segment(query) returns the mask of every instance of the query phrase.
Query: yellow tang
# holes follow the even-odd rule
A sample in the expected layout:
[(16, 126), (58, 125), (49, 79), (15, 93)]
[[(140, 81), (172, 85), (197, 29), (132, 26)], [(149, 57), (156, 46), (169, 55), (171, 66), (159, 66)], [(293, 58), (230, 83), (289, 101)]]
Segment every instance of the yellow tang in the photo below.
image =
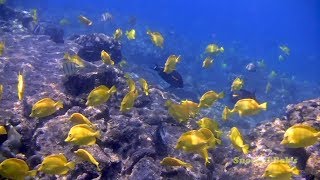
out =
[(92, 154), (91, 154), (87, 151), (83, 149), (79, 149), (76, 151), (74, 151), (74, 153), (84, 160), (90, 162), (95, 165), (96, 165), (98, 171), (102, 171), (101, 170), (99, 167), (99, 162), (97, 162), (97, 161), (93, 156)]
[(244, 84), (244, 82), (242, 78), (241, 80), (238, 76), (233, 82), (231, 86), (231, 91), (237, 91), (241, 89), (242, 89), (242, 88)]
[(110, 89), (104, 85), (100, 85), (92, 90), (89, 94), (87, 98), (86, 106), (97, 106), (102, 104), (106, 102), (107, 102), (111, 95), (112, 95), (117, 92), (117, 90), (115, 86), (112, 86)]
[(204, 61), (203, 62), (202, 67), (204, 68), (208, 68), (212, 66), (213, 62), (214, 61), (212, 57), (206, 57)]
[(288, 180), (292, 179), (292, 175), (299, 175), (300, 173), (300, 171), (295, 167), (290, 167), (290, 165), (286, 162), (278, 161), (274, 161), (276, 162), (271, 162), (267, 167), (263, 175), (262, 175), (264, 178), (280, 180)]
[(64, 18), (60, 20), (59, 23), (59, 24), (63, 26), (70, 25), (70, 21), (68, 19)]
[(149, 35), (150, 35), (151, 40), (153, 43), (155, 45), (161, 48), (163, 48), (164, 39), (162, 35), (158, 32), (152, 32), (148, 30), (147, 33)]
[(92, 145), (96, 143), (96, 138), (100, 138), (100, 132), (93, 129), (88, 125), (86, 124), (78, 124), (80, 125), (76, 125), (71, 128), (68, 134), (68, 136), (65, 140), (65, 142), (69, 142), (78, 145)]
[(73, 113), (69, 119), (71, 121), (77, 124), (86, 124), (90, 126), (94, 126), (93, 125), (90, 121), (90, 120), (80, 113)]
[(134, 40), (136, 35), (136, 31), (133, 29), (129, 30), (131, 31), (126, 31), (126, 33), (125, 33), (128, 39), (130, 40)]
[(187, 163), (179, 159), (171, 157), (165, 157), (160, 163), (161, 165), (170, 166), (183, 166), (187, 168), (191, 169), (193, 168), (191, 164), (189, 163)]
[(257, 61), (257, 65), (259, 68), (263, 68), (266, 67), (264, 60), (263, 59), (259, 61)]
[(180, 62), (181, 60), (180, 54), (179, 56), (174, 55), (170, 55), (166, 61), (164, 69), (163, 73), (164, 72), (168, 74), (169, 74), (175, 70), (176, 68), (176, 64)]
[(104, 64), (110, 65), (114, 65), (114, 61), (110, 59), (112, 58), (110, 56), (106, 51), (102, 50), (101, 53), (101, 58)]
[(32, 17), (34, 22), (37, 23), (38, 23), (38, 16), (37, 9), (33, 9), (32, 12)]
[(0, 42), (0, 55), (1, 57), (3, 53), (5, 48), (5, 43), (4, 42)]
[(140, 78), (139, 81), (146, 96), (150, 95), (149, 94), (149, 91), (148, 84), (146, 80), (142, 78)]
[(290, 49), (285, 45), (280, 45), (279, 47), (282, 52), (287, 55), (290, 55)]
[(26, 176), (30, 176), (32, 177), (36, 176), (37, 171), (36, 170), (32, 170), (30, 171), (28, 166), (25, 161), (15, 158), (11, 158), (4, 160), (0, 165), (0, 175), (5, 178), (17, 180), (24, 180)]
[(269, 79), (274, 79), (277, 75), (277, 74), (273, 69), (273, 72), (272, 70), (268, 76)]
[(35, 103), (32, 108), (32, 113), (31, 111), (30, 117), (35, 117), (40, 118), (52, 115), (54, 113), (61, 108), (63, 108), (63, 104), (62, 101), (58, 101), (56, 102), (50, 98), (44, 98)]
[(19, 72), (18, 77), (18, 82), (17, 87), (18, 97), (20, 101), (24, 98), (23, 97), (25, 89), (24, 79), (23, 75)]
[(181, 106), (184, 110), (189, 116), (189, 117), (193, 118), (198, 114), (200, 110), (197, 103), (194, 102), (189, 100), (183, 100), (185, 101), (181, 101)]
[(244, 153), (245, 154), (247, 154), (249, 151), (249, 145), (245, 144), (244, 145), (244, 140), (242, 135), (239, 130), (235, 127), (232, 127), (230, 133), (229, 137), (231, 141), (231, 142), (236, 149)]
[(126, 60), (122, 60), (119, 62), (119, 66), (122, 68), (126, 66), (127, 65), (127, 61)]
[(58, 175), (64, 175), (68, 173), (69, 171), (74, 169), (75, 167), (75, 163), (71, 161), (72, 162), (68, 162), (65, 156), (61, 153), (59, 154), (53, 154), (48, 156), (44, 158), (38, 170), (47, 174)]
[(198, 124), (200, 128), (206, 128), (210, 130), (214, 135), (216, 138), (220, 139), (223, 133), (222, 132), (219, 127), (219, 126), (218, 122), (210, 118), (206, 117), (205, 117), (201, 119), (196, 123)]
[(2, 99), (3, 91), (3, 86), (4, 85), (0, 84), (0, 101)]
[(189, 113), (185, 110), (187, 109), (185, 108), (179, 104), (175, 103), (170, 100), (167, 100), (165, 105), (168, 107), (168, 111), (169, 113), (173, 118), (181, 123), (187, 121), (190, 117)]
[(118, 40), (122, 37), (122, 33), (123, 34), (121, 29), (119, 28), (117, 29), (116, 29), (113, 35), (114, 39)]
[(220, 52), (223, 53), (224, 52), (224, 48), (222, 47), (219, 48), (216, 44), (210, 44), (208, 45), (207, 46), (205, 51), (208, 53), (213, 54), (215, 54)]
[(0, 135), (7, 134), (6, 128), (4, 126), (0, 126)]
[(86, 17), (82, 15), (79, 15), (79, 20), (84, 24), (88, 26), (90, 26), (94, 23)]
[(313, 145), (319, 141), (320, 141), (320, 131), (319, 131), (308, 125), (296, 124), (287, 129), (281, 142), (281, 144), (291, 148), (298, 148), (307, 147)]
[(136, 90), (136, 86), (134, 81), (133, 80), (130, 76), (129, 74), (125, 74), (124, 76), (127, 80), (126, 79), (129, 89), (129, 91), (135, 91)]
[(200, 101), (198, 107), (201, 108), (208, 108), (213, 105), (213, 103), (220, 99), (222, 99), (224, 96), (224, 92), (220, 92), (219, 94), (214, 91), (209, 91), (202, 95), (202, 98), (201, 96)]
[(242, 99), (238, 101), (237, 102), (234, 106), (234, 109), (231, 110), (228, 108), (226, 106), (223, 112), (223, 119), (226, 120), (227, 120), (229, 116), (235, 113), (238, 113), (240, 117), (252, 115), (258, 114), (261, 110), (266, 110), (267, 108), (267, 103), (258, 104), (254, 99)]
[(70, 55), (69, 53), (65, 53), (64, 55), (64, 59), (69, 60), (69, 61), (74, 63), (78, 65), (80, 67), (85, 67), (84, 61), (76, 54), (74, 55)]
[(136, 90), (132, 91), (131, 91), (126, 94), (121, 103), (120, 110), (122, 112), (126, 112), (130, 110), (131, 110), (132, 106), (133, 108), (134, 103), (138, 96), (138, 91)]

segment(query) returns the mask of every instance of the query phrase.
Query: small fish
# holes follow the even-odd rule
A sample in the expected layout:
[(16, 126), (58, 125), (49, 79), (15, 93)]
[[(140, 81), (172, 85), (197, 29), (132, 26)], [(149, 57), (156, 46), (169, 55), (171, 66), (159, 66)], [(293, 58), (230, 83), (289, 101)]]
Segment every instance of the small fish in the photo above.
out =
[(296, 124), (287, 129), (281, 142), (281, 144), (286, 146), (290, 148), (301, 148), (310, 146), (320, 141), (320, 131), (313, 128), (313, 127), (306, 125), (298, 124)]
[(132, 91), (131, 91), (126, 94), (121, 103), (120, 110), (122, 112), (126, 112), (130, 110), (131, 110), (132, 106), (133, 108), (134, 103), (138, 96), (138, 91), (136, 90)]
[(126, 33), (125, 33), (128, 39), (130, 40), (134, 40), (136, 37), (135, 38), (136, 34), (136, 31), (133, 29), (129, 30), (131, 31), (126, 31)]
[(139, 81), (142, 87), (143, 91), (147, 97), (149, 95), (149, 91), (148, 84), (146, 80), (142, 78), (140, 78)]
[(183, 86), (184, 86), (182, 77), (179, 72), (175, 70), (173, 71), (169, 74), (165, 73), (164, 71), (164, 67), (161, 67), (157, 65), (155, 65), (153, 69), (158, 72), (159, 76), (169, 84), (170, 84), (171, 87), (176, 88), (183, 88)]
[(147, 33), (150, 37), (152, 42), (153, 42), (153, 44), (161, 48), (163, 48), (164, 39), (162, 35), (158, 32), (152, 32), (149, 30), (148, 29)]
[(26, 162), (20, 159), (14, 158), (10, 158), (5, 160), (0, 164), (0, 175), (5, 178), (17, 180), (23, 180), (28, 176), (32, 177), (36, 176), (37, 171), (35, 170), (29, 170), (29, 167)]
[(8, 134), (7, 133), (6, 128), (5, 127), (1, 125), (0, 128), (0, 135)]
[(48, 156), (44, 158), (38, 170), (47, 174), (58, 175), (64, 175), (68, 173), (69, 171), (74, 169), (75, 167), (75, 163), (71, 161), (70, 163), (62, 153), (59, 154), (53, 154)]
[(124, 76), (126, 79), (127, 84), (129, 88), (130, 93), (131, 91), (135, 91), (136, 90), (136, 86), (134, 81), (130, 76), (129, 74), (125, 74)]
[(38, 23), (38, 16), (37, 9), (34, 9), (30, 12), (32, 12), (32, 17), (34, 22), (37, 23)]
[(187, 108), (185, 108), (179, 104), (172, 102), (171, 100), (167, 100), (165, 104), (166, 107), (168, 107), (168, 111), (170, 115), (171, 116), (176, 120), (181, 123), (186, 122), (190, 118), (190, 114), (189, 113), (186, 109)]
[(161, 165), (170, 166), (183, 166), (189, 169), (192, 169), (193, 168), (191, 164), (189, 163), (187, 163), (179, 159), (171, 157), (165, 157), (160, 163)]
[(70, 53), (65, 53), (63, 58), (69, 61), (74, 63), (80, 67), (82, 68), (85, 67), (84, 60), (81, 59), (77, 54), (73, 55), (68, 54)]
[(88, 125), (86, 124), (78, 124), (80, 125), (76, 125), (71, 128), (68, 134), (68, 136), (65, 140), (65, 142), (69, 142), (78, 145), (94, 145), (96, 142), (96, 138), (100, 138), (100, 132), (93, 129)]
[(70, 21), (68, 19), (64, 18), (60, 20), (59, 23), (59, 24), (63, 26), (70, 25)]
[(219, 126), (218, 122), (210, 118), (205, 117), (201, 119), (196, 123), (198, 124), (200, 128), (206, 128), (210, 130), (214, 135), (216, 138), (220, 139), (223, 133), (220, 129)]
[(18, 77), (18, 82), (17, 87), (18, 97), (20, 101), (23, 99), (25, 88), (24, 78), (22, 74), (19, 72)]
[(237, 129), (239, 128), (233, 127), (232, 126), (229, 137), (231, 141), (231, 142), (236, 149), (244, 153), (245, 154), (247, 154), (249, 151), (249, 145), (245, 144), (244, 141), (243, 137), (239, 130)]
[(289, 56), (290, 54), (290, 49), (285, 45), (280, 45), (279, 47), (282, 52), (286, 55)]
[(88, 26), (90, 26), (94, 23), (86, 17), (82, 15), (79, 15), (79, 20), (84, 24)]
[(0, 101), (2, 99), (3, 93), (3, 86), (4, 85), (0, 84)]
[(205, 49), (206, 53), (212, 54), (216, 54), (221, 52), (222, 54), (224, 52), (224, 48), (222, 47), (219, 48), (216, 44), (209, 44), (208, 46), (207, 44), (206, 51)]
[(212, 66), (213, 62), (214, 61), (212, 57), (206, 57), (204, 61), (203, 62), (202, 67), (205, 68), (210, 68)]
[(233, 81), (233, 82), (231, 86), (231, 91), (237, 91), (241, 89), (242, 89), (242, 88), (244, 84), (244, 80), (238, 77)]
[(80, 68), (78, 65), (72, 62), (68, 61), (64, 61), (62, 65), (62, 69), (63, 71), (66, 76), (71, 76), (79, 72)]
[(122, 33), (123, 34), (121, 29), (119, 28), (117, 29), (116, 29), (113, 35), (114, 39), (118, 40), (122, 37)]
[(265, 89), (265, 94), (268, 94), (270, 90), (272, 87), (271, 83), (269, 82), (268, 82)]
[(284, 61), (285, 60), (284, 56), (280, 55), (279, 54), (278, 60), (280, 61)]
[(64, 107), (62, 101), (58, 101), (56, 102), (50, 98), (44, 98), (35, 103), (32, 108), (32, 113), (31, 111), (30, 117), (35, 117), (40, 118), (49, 116), (53, 114), (58, 110)]
[(180, 62), (181, 60), (180, 54), (179, 56), (174, 55), (170, 55), (166, 61), (164, 69), (163, 73), (164, 72), (168, 74), (172, 73), (176, 68), (176, 64)]
[(245, 66), (247, 67), (245, 67), (247, 71), (252, 72), (256, 72), (256, 65), (254, 63), (250, 63)]
[(101, 58), (104, 64), (110, 65), (114, 65), (114, 61), (112, 61), (110, 56), (106, 51), (102, 50), (101, 53)]
[(0, 56), (2, 56), (4, 52), (5, 46), (5, 42), (0, 42)]
[(214, 91), (209, 91), (205, 93), (201, 96), (200, 101), (198, 107), (201, 108), (208, 108), (212, 106), (214, 102), (215, 102), (220, 99), (224, 98), (224, 92), (220, 92), (219, 94)]
[(300, 175), (300, 171), (295, 167), (291, 167), (287, 162), (275, 161), (276, 162), (271, 162), (267, 167), (262, 177), (270, 179), (283, 180), (288, 180), (292, 179), (292, 175)]
[(119, 66), (122, 68), (126, 66), (128, 64), (126, 60), (122, 60), (119, 62)]
[(277, 75), (277, 74), (273, 69), (268, 76), (269, 79), (274, 79)]
[(92, 164), (96, 165), (98, 171), (102, 171), (101, 170), (99, 166), (99, 162), (94, 158), (92, 154), (91, 154), (87, 151), (83, 149), (79, 149), (76, 151), (74, 151), (75, 154), (79, 156), (79, 157), (85, 161), (91, 162)]
[(101, 21), (104, 22), (111, 21), (113, 18), (112, 14), (108, 12), (104, 13), (101, 15)]
[(257, 61), (257, 66), (260, 68), (265, 68), (266, 66), (264, 60), (263, 59), (259, 61)]
[(86, 106), (97, 106), (102, 104), (106, 102), (107, 102), (111, 95), (112, 95), (117, 92), (117, 90), (115, 86), (113, 86), (109, 89), (108, 87), (104, 85), (100, 85), (92, 90), (89, 94), (87, 98)]
[(69, 120), (74, 123), (79, 124), (86, 124), (92, 127), (93, 125), (89, 119), (80, 113), (74, 113), (70, 116)]

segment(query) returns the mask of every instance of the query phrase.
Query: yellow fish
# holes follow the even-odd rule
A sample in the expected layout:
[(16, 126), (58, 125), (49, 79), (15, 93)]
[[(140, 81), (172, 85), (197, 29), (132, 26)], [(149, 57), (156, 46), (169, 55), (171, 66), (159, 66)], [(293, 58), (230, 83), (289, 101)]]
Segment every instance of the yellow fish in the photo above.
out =
[(214, 102), (216, 102), (218, 100), (223, 98), (224, 96), (224, 92), (219, 93), (219, 94), (213, 91), (209, 91), (202, 95), (202, 98), (201, 96), (200, 101), (198, 107), (201, 108), (208, 108), (212, 106)]
[(174, 55), (170, 55), (166, 61), (165, 65), (164, 70), (165, 73), (169, 74), (175, 70), (176, 68), (176, 64), (180, 62), (181, 60), (180, 54), (179, 56)]
[(19, 72), (18, 77), (18, 82), (17, 87), (18, 97), (20, 101), (23, 99), (25, 88), (24, 79), (23, 75)]
[(215, 138), (213, 134), (209, 129), (205, 128), (202, 128), (198, 130), (192, 130), (182, 134), (178, 140), (177, 144), (175, 148), (178, 149), (184, 150), (186, 152), (198, 153), (199, 154), (205, 159), (205, 164), (210, 163), (209, 160), (208, 149), (211, 148), (215, 148), (217, 142), (219, 145), (221, 142), (220, 140)]
[(2, 99), (3, 91), (3, 86), (4, 85), (0, 84), (0, 101)]
[(139, 81), (142, 87), (143, 91), (147, 97), (149, 95), (149, 91), (148, 84), (146, 80), (142, 78), (140, 78)]
[(124, 76), (127, 80), (126, 81), (128, 85), (129, 89), (129, 91), (135, 91), (136, 90), (136, 86), (134, 81), (133, 80), (130, 76), (129, 74), (125, 74)]
[(242, 78), (241, 80), (238, 76), (233, 82), (231, 86), (231, 91), (237, 91), (241, 89), (242, 89), (242, 88), (244, 84), (244, 82)]
[(206, 128), (210, 130), (214, 135), (216, 138), (220, 139), (223, 133), (222, 132), (219, 128), (219, 126), (218, 122), (212, 119), (205, 117), (201, 119), (196, 123), (198, 124), (200, 128)]
[(91, 154), (87, 151), (83, 149), (79, 149), (76, 151), (74, 151), (75, 154), (79, 156), (79, 157), (85, 161), (86, 161), (90, 162), (96, 166), (98, 171), (102, 171), (101, 170), (99, 166), (99, 162), (97, 162), (97, 161), (93, 156), (92, 154)]
[(204, 61), (203, 62), (202, 67), (204, 68), (208, 68), (212, 66), (213, 62), (213, 58), (211, 57), (206, 57)]
[(155, 45), (161, 48), (163, 48), (164, 39), (162, 35), (158, 32), (152, 32), (148, 30), (147, 33), (149, 35), (150, 35), (151, 40), (153, 43)]
[(5, 48), (5, 43), (4, 42), (0, 42), (0, 56), (2, 56)]
[(138, 96), (138, 91), (136, 90), (132, 91), (131, 91), (126, 94), (121, 103), (120, 110), (122, 112), (126, 112), (128, 111), (133, 107), (134, 103)]
[(34, 22), (37, 23), (38, 23), (38, 16), (37, 9), (33, 9), (32, 12), (32, 17)]
[(280, 60), (278, 61), (284, 61), (285, 60), (284, 56), (280, 55), (279, 55), (278, 59)]
[(119, 63), (119, 66), (122, 68), (126, 66), (127, 65), (127, 61), (123, 60), (122, 59)]
[(263, 68), (266, 67), (264, 60), (263, 59), (259, 61), (257, 61), (257, 65), (259, 68)]
[(85, 67), (84, 61), (76, 54), (74, 55), (70, 55), (69, 53), (65, 53), (64, 58), (65, 59), (70, 61), (71, 62), (72, 62), (76, 64), (80, 67)]
[(119, 28), (117, 29), (116, 29), (113, 35), (114, 39), (118, 40), (122, 37), (122, 33), (123, 34), (121, 29)]
[(35, 103), (32, 108), (32, 113), (31, 111), (30, 117), (35, 117), (40, 118), (52, 115), (53, 114), (58, 110), (61, 108), (63, 108), (63, 104), (62, 101), (58, 101), (56, 102), (50, 98), (44, 98)]
[(279, 161), (274, 161), (276, 162), (271, 162), (267, 167), (263, 175), (262, 175), (263, 177), (268, 179), (283, 180), (288, 180), (292, 179), (292, 175), (299, 175), (300, 173), (300, 171), (295, 167), (291, 167), (288, 163)]
[(78, 124), (80, 125), (76, 125), (71, 128), (68, 134), (68, 136), (65, 140), (65, 142), (69, 142), (78, 145), (92, 145), (96, 143), (96, 138), (100, 138), (100, 132), (93, 129), (88, 125), (86, 124)]
[(32, 177), (36, 176), (37, 171), (35, 170), (29, 170), (29, 167), (26, 162), (20, 159), (14, 158), (10, 158), (5, 160), (0, 164), (0, 175), (5, 178), (17, 180), (23, 180), (28, 176)]
[(191, 164), (189, 163), (187, 163), (179, 159), (171, 157), (165, 157), (160, 163), (161, 165), (170, 166), (183, 166), (189, 169), (192, 169), (193, 168)]
[(117, 90), (115, 86), (112, 86), (110, 89), (104, 85), (100, 85), (92, 90), (89, 94), (87, 98), (86, 106), (97, 106), (102, 104), (106, 102), (107, 102), (111, 95), (112, 95), (117, 92)]
[(206, 51), (205, 49), (206, 53), (212, 54), (216, 54), (220, 52), (223, 53), (224, 52), (224, 48), (222, 47), (219, 48), (216, 44), (209, 44), (208, 46), (207, 44)]
[(282, 52), (288, 56), (290, 55), (290, 49), (285, 45), (280, 45), (279, 47)]
[(320, 131), (319, 131), (308, 125), (296, 124), (287, 129), (281, 142), (281, 144), (282, 144), (290, 148), (298, 148), (307, 147), (313, 145), (319, 141), (320, 141)]
[(243, 137), (239, 130), (235, 127), (232, 127), (230, 133), (229, 137), (234, 147), (235, 148), (240, 151), (244, 153), (245, 154), (247, 154), (249, 151), (249, 145), (245, 144), (244, 141)]
[(227, 120), (229, 116), (235, 113), (238, 113), (240, 117), (252, 115), (258, 114), (261, 110), (266, 110), (267, 108), (267, 103), (258, 104), (254, 99), (242, 99), (236, 102), (238, 103), (235, 104), (233, 109), (231, 110), (227, 107), (226, 106), (223, 112), (223, 119), (226, 120)]
[(175, 103), (170, 100), (168, 100), (165, 105), (168, 107), (168, 111), (169, 113), (173, 118), (181, 123), (185, 122), (186, 121), (190, 118), (189, 112), (184, 107), (179, 104)]
[(277, 74), (274, 70), (272, 71), (271, 72), (268, 76), (269, 79), (274, 79), (277, 75)]
[(188, 100), (183, 100), (185, 101), (181, 101), (181, 106), (184, 110), (189, 116), (190, 118), (194, 118), (199, 112), (200, 110), (198, 106), (199, 106), (198, 103), (196, 103), (192, 101)]
[(271, 83), (269, 82), (268, 82), (265, 89), (265, 92), (267, 95), (272, 87)]
[(44, 158), (39, 168), (38, 167), (38, 171), (45, 172), (43, 173), (54, 175), (64, 175), (68, 173), (69, 171), (74, 169), (75, 167), (75, 163), (71, 161), (70, 163), (62, 153), (59, 154), (53, 154), (48, 156)]
[(7, 134), (7, 132), (4, 126), (0, 126), (0, 135)]
[(125, 33), (128, 39), (130, 40), (134, 40), (136, 35), (136, 31), (133, 29), (129, 30), (131, 31), (126, 31), (126, 33)]
[(73, 113), (69, 119), (71, 122), (78, 124), (86, 124), (92, 127), (94, 126), (91, 122), (90, 120), (80, 113)]
[(91, 26), (93, 23), (91, 20), (86, 17), (82, 15), (79, 15), (79, 20), (84, 24), (88, 26)]
[(114, 61), (112, 61), (110, 56), (106, 51), (102, 50), (101, 53), (101, 58), (104, 64), (110, 65), (114, 65)]

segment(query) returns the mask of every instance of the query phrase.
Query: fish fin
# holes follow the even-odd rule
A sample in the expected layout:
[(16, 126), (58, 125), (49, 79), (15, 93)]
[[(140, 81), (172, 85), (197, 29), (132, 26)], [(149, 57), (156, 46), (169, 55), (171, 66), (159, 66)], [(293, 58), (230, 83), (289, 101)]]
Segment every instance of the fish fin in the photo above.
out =
[(63, 108), (63, 102), (61, 101), (59, 101), (55, 103), (56, 110), (57, 109)]
[(242, 150), (244, 154), (248, 154), (249, 150), (249, 145), (245, 144), (242, 148)]
[(260, 103), (259, 108), (263, 110), (267, 110), (267, 102), (261, 104)]
[(76, 163), (72, 161), (66, 164), (66, 165), (69, 169), (73, 170), (74, 169), (76, 164), (74, 164)]
[(99, 139), (101, 138), (101, 135), (99, 131), (96, 131), (95, 133), (95, 137)]
[(222, 114), (222, 118), (224, 121), (228, 121), (227, 120), (231, 114), (231, 110), (226, 106), (225, 107)]
[(37, 170), (30, 170), (32, 171), (28, 171), (28, 176), (33, 177), (35, 177), (37, 173)]
[(193, 166), (189, 163), (185, 163), (183, 166), (189, 169), (193, 169)]
[(218, 98), (222, 99), (222, 97), (223, 99), (225, 95), (224, 92), (222, 92), (218, 94)]
[(319, 139), (318, 140), (320, 141), (320, 131), (317, 133), (315, 133), (315, 137), (318, 137)]
[(294, 168), (291, 168), (291, 172), (296, 175), (300, 175), (300, 173), (299, 169), (295, 168), (297, 167), (292, 167)]
[(113, 86), (109, 89), (109, 93), (112, 94), (117, 92), (117, 88), (114, 86)]
[(238, 111), (240, 117), (244, 116), (243, 115), (242, 111)]

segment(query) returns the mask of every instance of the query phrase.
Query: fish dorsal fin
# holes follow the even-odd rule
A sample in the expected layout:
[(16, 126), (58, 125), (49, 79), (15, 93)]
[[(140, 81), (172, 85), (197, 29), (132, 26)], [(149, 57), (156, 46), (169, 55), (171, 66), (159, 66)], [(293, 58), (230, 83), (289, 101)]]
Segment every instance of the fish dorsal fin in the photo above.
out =
[(95, 90), (104, 90), (109, 91), (109, 88), (108, 87), (104, 85), (101, 85), (97, 87), (96, 86)]
[(43, 103), (45, 102), (50, 103), (48, 102), (52, 103), (56, 103), (50, 98), (45, 98), (43, 99), (38, 101), (37, 103)]
[(55, 156), (55, 157), (60, 159), (65, 162), (67, 162), (67, 160), (65, 156), (63, 155), (65, 154), (60, 153), (56, 155)]
[(292, 128), (304, 128), (314, 133), (315, 133), (319, 132), (314, 128), (310, 126), (302, 124), (296, 124), (291, 127)]

